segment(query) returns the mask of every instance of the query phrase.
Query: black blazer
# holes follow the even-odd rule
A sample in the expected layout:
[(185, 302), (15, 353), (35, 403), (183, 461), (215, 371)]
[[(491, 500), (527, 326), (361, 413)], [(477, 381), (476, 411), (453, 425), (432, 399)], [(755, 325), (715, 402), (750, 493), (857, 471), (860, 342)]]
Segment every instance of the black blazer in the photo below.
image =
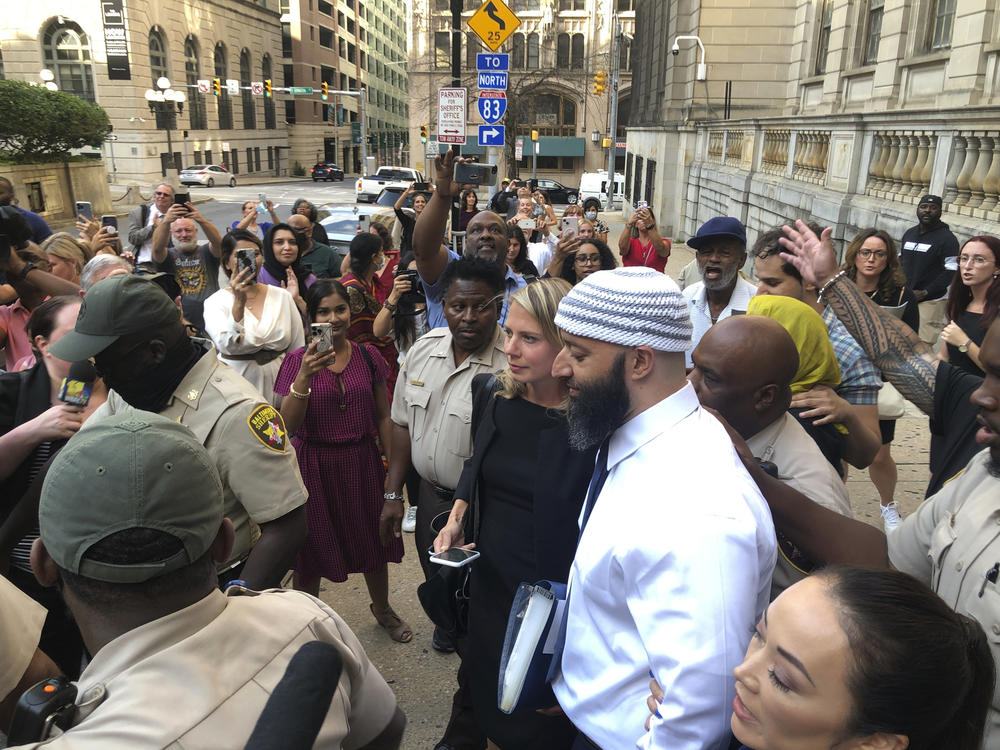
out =
[[(570, 449), (566, 423), (562, 419), (558, 425), (542, 431), (538, 454), (523, 457), (535, 465), (533, 486), (525, 489), (532, 493), (535, 525), (536, 578), (566, 582), (579, 538), (578, 518), (592, 477), (597, 448), (581, 452)], [(471, 428), (474, 437), (473, 454), (466, 461), (454, 496), (470, 503), (470, 510), (466, 517), (466, 539), (474, 541), (478, 536), (479, 523), (478, 502), (478, 483), (483, 459), (496, 433), (495, 410), (500, 399), (496, 394), (499, 384), (493, 375), (481, 374), (474, 377), (472, 386), (473, 408)]]

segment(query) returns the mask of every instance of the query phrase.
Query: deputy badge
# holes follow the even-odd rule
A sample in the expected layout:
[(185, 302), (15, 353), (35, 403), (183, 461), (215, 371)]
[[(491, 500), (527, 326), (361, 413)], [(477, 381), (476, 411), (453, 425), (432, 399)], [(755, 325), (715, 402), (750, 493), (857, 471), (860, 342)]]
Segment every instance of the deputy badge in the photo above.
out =
[(279, 412), (272, 406), (268, 404), (261, 404), (255, 408), (248, 418), (247, 423), (253, 435), (268, 448), (276, 452), (284, 453), (287, 446), (287, 434), (283, 420)]

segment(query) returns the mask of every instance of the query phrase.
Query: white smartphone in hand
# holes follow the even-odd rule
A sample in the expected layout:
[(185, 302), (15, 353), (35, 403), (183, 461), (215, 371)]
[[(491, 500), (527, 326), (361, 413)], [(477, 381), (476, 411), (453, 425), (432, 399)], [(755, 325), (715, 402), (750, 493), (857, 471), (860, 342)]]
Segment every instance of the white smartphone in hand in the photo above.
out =
[(472, 562), (480, 556), (479, 552), (475, 550), (466, 549), (459, 547), (454, 547), (441, 552), (432, 554), (429, 558), (431, 562), (450, 567), (462, 567)]

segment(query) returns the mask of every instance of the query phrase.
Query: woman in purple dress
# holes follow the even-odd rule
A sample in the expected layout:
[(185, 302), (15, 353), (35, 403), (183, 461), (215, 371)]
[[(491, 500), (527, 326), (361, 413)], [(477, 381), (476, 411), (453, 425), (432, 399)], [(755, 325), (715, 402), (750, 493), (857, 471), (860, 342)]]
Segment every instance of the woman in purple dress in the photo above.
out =
[(338, 281), (321, 278), (308, 291), (308, 318), (314, 323), (330, 323), (333, 347), (321, 353), (317, 341), (286, 355), (274, 387), (275, 393), (282, 396), (281, 412), (293, 441), (301, 474), (309, 494), (307, 503), (308, 535), (295, 563), (295, 588), (317, 595), (321, 576), (335, 582), (345, 582), (349, 573), (363, 573), (372, 602), (370, 608), (378, 623), (398, 642), (410, 642), (412, 630), (393, 610), (388, 601), (388, 562), (401, 562), (403, 543), (397, 538), (388, 546), (383, 546), (377, 532), (383, 501), (385, 470), (375, 436), (389, 447), (390, 419), (385, 381), (389, 373), (382, 357), (373, 346), (350, 342), (346, 335), (351, 320), (347, 292)]

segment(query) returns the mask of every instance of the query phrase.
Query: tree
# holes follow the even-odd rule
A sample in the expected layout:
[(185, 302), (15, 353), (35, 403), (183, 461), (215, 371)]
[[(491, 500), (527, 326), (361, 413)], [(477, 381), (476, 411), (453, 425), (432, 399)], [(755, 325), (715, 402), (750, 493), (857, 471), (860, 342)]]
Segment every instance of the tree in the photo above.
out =
[(61, 160), (67, 158), (72, 150), (87, 146), (100, 147), (111, 128), (108, 116), (101, 107), (64, 92), (51, 91), (43, 86), (33, 86), (24, 81), (0, 80), (0, 150), (13, 161), (26, 162)]

